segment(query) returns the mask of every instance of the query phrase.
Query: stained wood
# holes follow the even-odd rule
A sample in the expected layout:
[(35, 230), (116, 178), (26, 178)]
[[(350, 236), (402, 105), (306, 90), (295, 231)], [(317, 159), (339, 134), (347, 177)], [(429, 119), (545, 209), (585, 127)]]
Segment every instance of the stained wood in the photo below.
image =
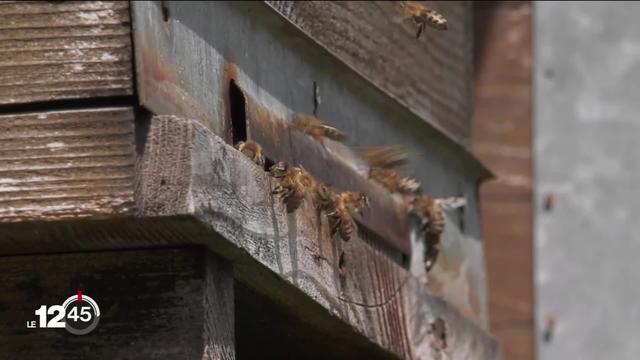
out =
[[(325, 217), (317, 214), (314, 205), (307, 200), (294, 214), (287, 214), (285, 208), (271, 192), (273, 184), (267, 173), (210, 131), (201, 123), (170, 116), (156, 116), (151, 122), (143, 156), (138, 216), (190, 215), (209, 227), (260, 264), (340, 319), (349, 323), (370, 340), (383, 348), (404, 358), (425, 357), (431, 350), (427, 332), (429, 319), (440, 315), (450, 327), (450, 353), (454, 358), (468, 356), (480, 359), (497, 357), (495, 344), (486, 334), (445, 303), (428, 295), (419, 281), (357, 235), (348, 242), (330, 238)], [(253, 287), (305, 315), (305, 306), (299, 306), (294, 299), (282, 295), (283, 285), (272, 285), (249, 267), (237, 266), (235, 275)], [(216, 247), (215, 243), (204, 240), (208, 246)], [(234, 251), (228, 249), (230, 257), (236, 257)]]
[(532, 7), (530, 2), (507, 2), (497, 1), (479, 3), (474, 6), (474, 16), (476, 29), (474, 141), (474, 148), (479, 157), (496, 172), (498, 178), (482, 185), (480, 195), (483, 234), (489, 289), (490, 328), (502, 343), (505, 359), (534, 359), (536, 338), (534, 320), (533, 237), (533, 210), (532, 109)]
[[(232, 270), (228, 263), (198, 248), (185, 249), (169, 249), (7, 257), (0, 258), (0, 269), (3, 281), (3, 290), (0, 294), (0, 318), (4, 320), (0, 332), (3, 340), (0, 344), (0, 351), (4, 358), (21, 359), (176, 359), (234, 359), (234, 299)], [(52, 305), (60, 304), (68, 297), (76, 294), (79, 288), (99, 304), (101, 315), (100, 322), (92, 333), (81, 336), (73, 336), (63, 329), (26, 329), (25, 321), (35, 319), (34, 311), (43, 304)]]
[(471, 93), (470, 80), (472, 72), (471, 62), (472, 40), (471, 12), (470, 4), (461, 1), (426, 2), (446, 17), (449, 27), (448, 31), (437, 31), (427, 27), (418, 40), (415, 36), (416, 28), (411, 21), (406, 21), (398, 2), (316, 1), (266, 1), (270, 5), (302, 31), (380, 89), (418, 115), (424, 120), (459, 142), (469, 145), (470, 131), (470, 110)]
[[(152, 119), (146, 132), (141, 129), (139, 152), (139, 180), (136, 190), (137, 218), (49, 222), (34, 227), (31, 223), (10, 223), (0, 225), (0, 254), (34, 253), (125, 248), (156, 247), (184, 244), (201, 244), (233, 263), (235, 278), (257, 292), (273, 300), (320, 331), (338, 334), (348, 342), (359, 337), (390, 353), (406, 358), (429, 358), (432, 354), (428, 332), (430, 321), (437, 317), (444, 318), (448, 328), (449, 355), (455, 358), (496, 359), (498, 346), (491, 337), (447, 302), (429, 294), (420, 281), (385, 255), (383, 251), (358, 231), (348, 243), (330, 238), (325, 217), (317, 214), (312, 204), (304, 203), (296, 213), (287, 215), (283, 205), (271, 194), (272, 182), (264, 171), (197, 121), (161, 116)], [(345, 324), (354, 329), (357, 336), (344, 331)]]
[(128, 2), (119, 1), (41, 2), (22, 1), (18, 2), (0, 2), (0, 104), (13, 104), (52, 100), (131, 95), (133, 90), (131, 34)]
[(204, 257), (203, 300), (202, 304), (203, 316), (203, 360), (232, 360), (236, 358), (235, 337), (235, 304), (233, 270), (232, 265), (216, 255), (205, 250), (200, 256)]
[(53, 111), (0, 116), (0, 222), (12, 222), (34, 220), (55, 220), (72, 218), (99, 217), (130, 214), (133, 206), (134, 162), (134, 115), (131, 107), (84, 110)]

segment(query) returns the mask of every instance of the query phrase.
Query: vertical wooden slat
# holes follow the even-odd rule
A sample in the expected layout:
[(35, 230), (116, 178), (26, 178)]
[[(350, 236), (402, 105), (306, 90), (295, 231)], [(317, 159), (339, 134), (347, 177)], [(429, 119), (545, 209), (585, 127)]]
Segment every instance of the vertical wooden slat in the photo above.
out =
[(532, 11), (530, 2), (489, 2), (475, 5), (475, 12), (475, 104), (473, 145), (477, 154), (497, 175), (496, 179), (483, 185), (480, 192), (482, 220), (489, 288), (489, 309), (491, 329), (503, 345), (504, 359), (534, 359), (533, 251), (532, 150)]

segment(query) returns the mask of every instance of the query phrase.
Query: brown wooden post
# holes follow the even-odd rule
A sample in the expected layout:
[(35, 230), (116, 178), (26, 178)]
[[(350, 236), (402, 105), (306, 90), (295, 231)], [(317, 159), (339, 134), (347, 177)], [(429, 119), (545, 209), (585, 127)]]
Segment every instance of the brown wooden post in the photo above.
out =
[(483, 185), (480, 191), (483, 234), (485, 246), (489, 288), (489, 308), (491, 329), (502, 342), (506, 359), (535, 359), (533, 252), (533, 211), (532, 106), (533, 102), (532, 57), (532, 4), (528, 2), (491, 1), (477, 3), (474, 7), (476, 45), (475, 64), (475, 104), (473, 140), (476, 153), (497, 174), (497, 178)]

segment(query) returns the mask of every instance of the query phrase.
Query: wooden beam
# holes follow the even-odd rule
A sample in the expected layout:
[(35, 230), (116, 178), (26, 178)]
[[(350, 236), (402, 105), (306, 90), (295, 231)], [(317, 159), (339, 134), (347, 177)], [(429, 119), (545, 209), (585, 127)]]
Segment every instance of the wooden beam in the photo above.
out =
[[(216, 136), (201, 123), (171, 116), (157, 116), (152, 119), (142, 158), (141, 177), (138, 201), (138, 216), (191, 216), (229, 241), (243, 253), (312, 299), (338, 318), (348, 323), (373, 342), (399, 356), (406, 358), (422, 357), (432, 351), (428, 334), (430, 319), (443, 318), (448, 326), (449, 354), (454, 357), (495, 358), (497, 349), (495, 343), (490, 337), (443, 302), (428, 295), (420, 282), (357, 234), (348, 242), (330, 238), (325, 217), (317, 213), (309, 198), (294, 214), (287, 214), (283, 206), (271, 192), (272, 180), (265, 171)], [(238, 267), (236, 274), (241, 280), (303, 313), (305, 307), (298, 307), (295, 302), (281, 293), (282, 286), (271, 286), (262, 278), (257, 278), (252, 267)], [(218, 242), (204, 241), (207, 246), (235, 258), (234, 263), (243, 261), (236, 251), (218, 247)]]
[(128, 2), (104, 1), (55, 2), (51, 1), (35, 2), (20, 1), (16, 2), (0, 2), (0, 94), (0, 105), (27, 103), (53, 100), (132, 95), (133, 91), (131, 36)]
[(456, 141), (468, 145), (471, 132), (470, 117), (471, 88), (469, 80), (472, 73), (472, 29), (470, 4), (462, 1), (449, 1), (445, 2), (429, 1), (428, 5), (444, 15), (448, 22), (448, 31), (440, 31), (427, 27), (416, 40), (416, 26), (403, 12), (399, 2), (380, 1), (364, 3), (356, 1), (324, 1), (310, 2), (288, 1), (265, 1), (275, 10), (313, 40), (389, 96)]
[(167, 116), (152, 118), (147, 129), (142, 125), (139, 134), (139, 177), (136, 189), (136, 218), (51, 222), (34, 227), (28, 222), (2, 224), (0, 228), (0, 254), (15, 254), (166, 246), (171, 245), (202, 244), (232, 263), (236, 279), (276, 302), (321, 331), (339, 334), (350, 342), (362, 337), (379, 348), (403, 358), (430, 358), (433, 340), (429, 334), (430, 322), (442, 318), (447, 325), (448, 354), (454, 358), (495, 359), (498, 345), (488, 334), (446, 302), (429, 294), (423, 283), (387, 256), (375, 241), (371, 242), (358, 230), (349, 242), (330, 238), (325, 216), (318, 214), (308, 199), (294, 214), (287, 214), (277, 197), (271, 195), (272, 181), (264, 171), (197, 121)]
[(133, 206), (134, 168), (135, 159), (134, 148), (134, 113), (131, 107), (87, 109), (86, 110), (48, 111), (0, 116), (0, 222), (12, 222), (33, 220), (42, 221), (89, 217), (93, 218), (131, 214)]
[[(155, 358), (205, 359), (226, 360), (235, 359), (234, 318), (234, 297), (233, 272), (229, 263), (201, 249), (170, 249), (5, 257), (0, 262), (0, 271), (3, 275), (3, 290), (0, 294), (0, 316), (4, 323), (0, 331), (0, 352), (14, 358), (35, 358), (60, 360), (96, 358), (122, 359)], [(79, 288), (96, 302), (100, 308), (101, 316), (97, 327), (88, 335), (72, 336), (64, 329), (27, 329), (24, 322), (35, 319), (34, 311), (42, 305), (59, 305), (67, 298), (76, 294)]]

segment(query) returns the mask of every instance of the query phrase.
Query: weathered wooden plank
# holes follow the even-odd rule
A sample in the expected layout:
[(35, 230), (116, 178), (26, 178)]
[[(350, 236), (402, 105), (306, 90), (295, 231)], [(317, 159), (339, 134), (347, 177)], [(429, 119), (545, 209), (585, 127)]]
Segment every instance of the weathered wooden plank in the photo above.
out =
[[(440, 316), (448, 325), (449, 355), (455, 358), (491, 359), (497, 357), (495, 344), (485, 333), (443, 302), (428, 295), (420, 281), (365, 241), (360, 234), (345, 242), (329, 237), (325, 216), (318, 215), (309, 199), (294, 214), (287, 214), (282, 204), (271, 193), (271, 180), (267, 173), (198, 122), (167, 116), (159, 116), (152, 119), (142, 159), (141, 180), (138, 195), (138, 216), (167, 216), (184, 215), (193, 216), (271, 271), (342, 320), (350, 324), (376, 344), (404, 358), (427, 358), (432, 351), (428, 334), (429, 320)], [(270, 286), (250, 268), (238, 266), (236, 276), (262, 291), (295, 308), (295, 303), (279, 294), (281, 287)], [(237, 257), (232, 250), (228, 256)]]
[[(264, 105), (288, 119), (291, 113), (314, 111), (314, 88), (319, 91), (317, 113), (327, 123), (346, 132), (350, 146), (368, 146), (386, 143), (401, 143), (410, 150), (412, 164), (422, 179), (426, 185), (448, 197), (458, 190), (456, 186), (434, 186), (450, 174), (472, 178), (472, 184), (491, 175), (459, 141), (455, 141), (424, 121), (419, 116), (359, 75), (350, 67), (296, 29), (290, 22), (264, 3), (236, 2), (162, 2), (169, 16), (165, 22), (160, 2), (132, 2), (138, 91), (141, 104), (156, 114), (171, 114), (200, 120), (221, 137), (229, 140), (230, 128), (228, 108), (229, 80), (236, 79), (237, 85)], [(443, 67), (412, 68), (420, 77), (423, 72), (441, 74), (449, 67), (447, 58)], [(464, 83), (468, 87), (469, 76), (463, 79), (436, 79), (434, 86), (441, 90), (441, 85)], [(458, 103), (455, 111), (469, 114), (470, 102)], [(413, 83), (413, 77), (402, 77), (402, 81)], [(379, 7), (375, 4), (362, 3), (361, 7)], [(404, 56), (405, 61), (414, 61), (411, 56)], [(401, 65), (395, 71), (404, 71)], [(407, 29), (402, 36), (409, 36)], [(457, 89), (450, 96), (457, 96)]]
[[(430, 321), (439, 317), (447, 324), (448, 355), (453, 358), (494, 359), (497, 355), (497, 345), (492, 338), (448, 303), (428, 293), (422, 282), (394, 262), (359, 232), (347, 243), (329, 238), (325, 216), (318, 217), (312, 204), (306, 203), (294, 214), (287, 215), (282, 205), (270, 193), (272, 184), (264, 171), (197, 122), (169, 117), (153, 118), (146, 134), (141, 129), (140, 160), (140, 177), (137, 189), (137, 219), (129, 218), (97, 220), (89, 222), (66, 221), (41, 224), (37, 227), (27, 222), (0, 224), (0, 254), (8, 254), (149, 247), (182, 244), (203, 244), (233, 263), (235, 277), (256, 291), (271, 298), (321, 331), (335, 333), (350, 342), (362, 336), (381, 348), (406, 358), (431, 358), (433, 339), (429, 336)], [(416, 257), (410, 263), (420, 263), (422, 259)]]
[[(0, 294), (0, 319), (2, 319), (0, 351), (4, 359), (94, 359), (98, 358), (119, 359), (234, 359), (234, 292), (232, 268), (223, 260), (197, 248), (65, 254), (32, 256), (2, 257), (0, 263), (4, 290)], [(27, 329), (24, 322), (35, 319), (34, 311), (42, 305), (59, 305), (68, 297), (76, 294), (79, 289), (98, 303), (101, 315), (98, 325), (91, 333), (83, 336), (72, 336), (64, 329)]]
[(13, 104), (52, 100), (129, 95), (133, 95), (132, 55), (129, 10), (129, 2), (111, 1), (48, 2), (34, 2), (24, 1), (11, 3), (0, 2), (0, 104)]
[(104, 108), (89, 110), (55, 111), (0, 116), (0, 222), (12, 222), (32, 220), (57, 220), (67, 218), (95, 217), (121, 215), (130, 213), (133, 205), (134, 171), (134, 115), (131, 107), (117, 108)]
[(469, 106), (471, 99), (470, 79), (472, 74), (472, 31), (470, 5), (464, 1), (425, 2), (444, 15), (448, 22), (448, 31), (439, 31), (429, 28), (425, 29), (419, 39), (415, 38), (416, 28), (411, 21), (407, 21), (399, 3), (381, 1), (366, 3), (354, 1), (265, 1), (271, 6), (319, 44), (340, 59), (355, 71), (426, 121), (457, 141), (468, 145), (471, 131)]
[[(432, 274), (440, 272), (442, 276), (429, 280), (438, 294), (456, 294), (462, 307), (471, 307), (475, 318), (486, 319), (484, 292), (484, 273), (476, 198), (477, 182), (488, 174), (468, 151), (441, 134), (357, 75), (341, 62), (292, 27), (290, 23), (263, 3), (185, 2), (164, 1), (169, 16), (165, 22), (160, 2), (132, 2), (138, 87), (141, 104), (156, 114), (175, 114), (199, 120), (220, 137), (231, 143), (230, 98), (230, 79), (244, 92), (249, 106), (252, 99), (271, 114), (288, 121), (295, 112), (313, 113), (314, 86), (320, 90), (320, 102), (317, 113), (326, 122), (346, 132), (348, 146), (354, 147), (387, 144), (402, 144), (409, 150), (411, 166), (426, 193), (437, 196), (465, 196), (469, 205), (464, 214), (455, 215), (448, 228), (466, 225), (464, 231), (453, 231), (443, 238), (447, 262), (439, 262)], [(275, 127), (263, 133), (256, 130), (250, 107), (247, 111), (248, 136), (263, 143), (273, 161), (288, 158), (273, 155), (290, 155), (298, 164), (310, 160), (320, 165), (323, 159), (306, 157), (311, 153), (289, 140), (284, 127)], [(327, 152), (318, 152), (313, 155), (338, 154), (333, 144), (326, 144)], [(395, 226), (386, 227), (387, 222), (380, 222), (378, 227), (390, 232)], [(390, 241), (394, 238), (386, 233), (383, 238)], [(333, 158), (327, 158), (327, 165), (333, 165)], [(323, 170), (322, 175), (330, 177), (331, 173)]]

